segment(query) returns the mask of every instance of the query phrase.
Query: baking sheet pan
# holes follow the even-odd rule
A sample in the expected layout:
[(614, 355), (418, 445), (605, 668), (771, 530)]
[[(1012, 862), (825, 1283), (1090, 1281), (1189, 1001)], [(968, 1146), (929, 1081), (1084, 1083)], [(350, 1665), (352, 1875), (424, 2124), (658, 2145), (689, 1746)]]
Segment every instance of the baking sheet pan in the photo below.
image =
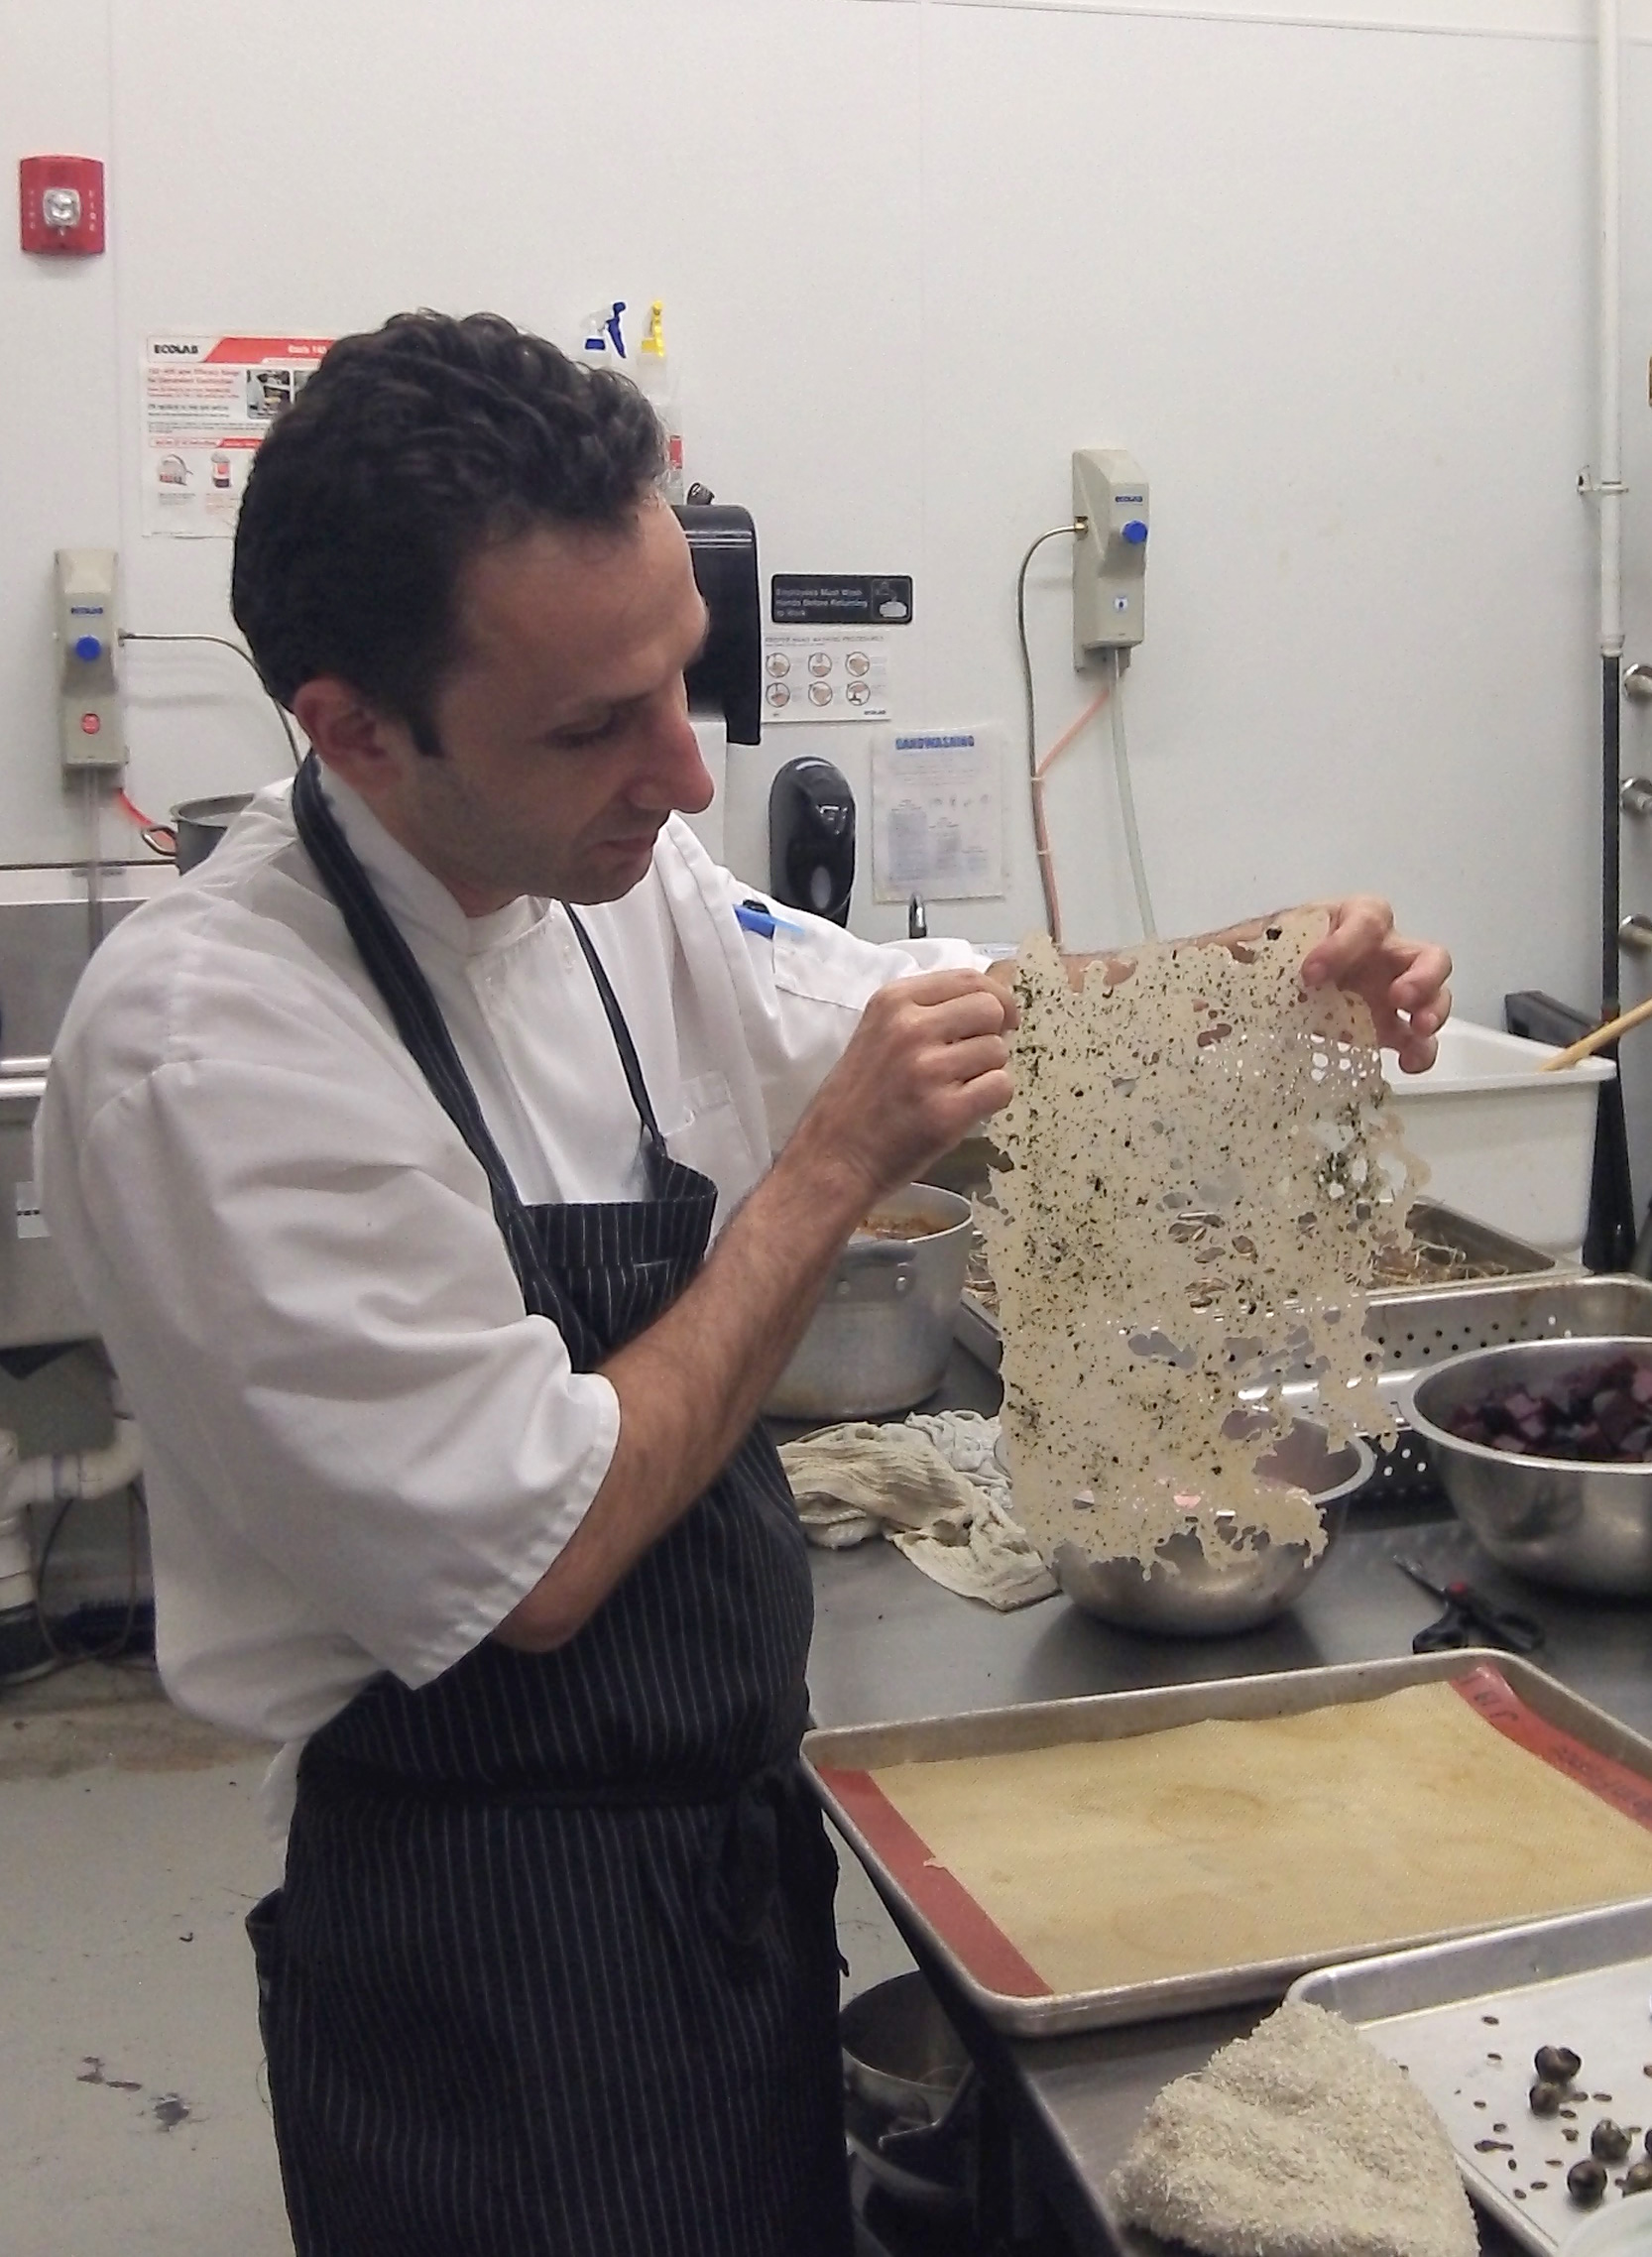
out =
[[(1606, 2168), (1613, 2183), (1644, 2153), (1643, 2131), (1652, 2118), (1652, 1898), (1598, 1911), (1563, 1916), (1486, 1936), (1320, 1969), (1293, 1983), (1290, 1996), (1340, 2013), (1406, 2071), (1443, 2119), (1470, 2194), (1525, 2247), (1549, 2257), (1590, 2212), (1566, 2194), (1566, 2170), (1589, 2152), (1590, 2132), (1603, 2115), (1636, 2132), (1628, 2159)], [(1542, 2044), (1568, 2045), (1584, 2059), (1565, 2116), (1537, 2118), (1527, 2106), (1535, 2051)], [(1610, 2183), (1601, 2207), (1624, 2198)]]
[[(896, 1764), (1026, 1750), (1149, 1733), (1204, 1721), (1272, 1718), (1379, 1698), (1405, 1687), (1493, 1673), (1516, 1698), (1538, 1733), (1561, 1734), (1575, 1744), (1562, 1767), (1593, 1786), (1607, 1775), (1618, 1805), (1652, 1821), (1652, 1744), (1530, 1664), (1500, 1653), (1468, 1649), (984, 1711), (950, 1718), (815, 1729), (803, 1738), (802, 1760), (816, 1794), (858, 1854), (917, 1954), (931, 1957), (994, 2027), (1020, 2036), (1048, 2035), (1170, 2016), (1282, 1995), (1292, 1980), (1332, 1955), (1244, 1960), (1187, 1975), (1067, 1992), (1049, 1990), (985, 1912), (888, 1804), (867, 1774)], [(1358, 1957), (1442, 1939), (1414, 1934), (1369, 1936)], [(1357, 1955), (1342, 1947), (1338, 1960)]]

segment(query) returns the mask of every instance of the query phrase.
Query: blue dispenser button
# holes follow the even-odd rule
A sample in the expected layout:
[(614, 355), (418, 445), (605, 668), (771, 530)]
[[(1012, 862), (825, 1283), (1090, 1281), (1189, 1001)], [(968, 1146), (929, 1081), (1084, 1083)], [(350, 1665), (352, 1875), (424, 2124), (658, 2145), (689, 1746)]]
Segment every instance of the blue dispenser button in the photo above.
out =
[(99, 639), (91, 635), (81, 635), (73, 645), (74, 655), (81, 660), (89, 663), (95, 660), (101, 655), (103, 647)]
[(1125, 523), (1121, 530), (1123, 540), (1131, 544), (1140, 544), (1146, 541), (1148, 535), (1148, 526), (1144, 521), (1132, 520)]

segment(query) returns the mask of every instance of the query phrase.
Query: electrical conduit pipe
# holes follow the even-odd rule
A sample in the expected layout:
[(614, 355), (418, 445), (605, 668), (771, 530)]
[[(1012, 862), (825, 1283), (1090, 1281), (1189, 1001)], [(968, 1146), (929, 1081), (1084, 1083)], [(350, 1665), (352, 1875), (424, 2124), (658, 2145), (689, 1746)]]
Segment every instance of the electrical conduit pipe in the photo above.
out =
[(1622, 615), (1622, 513), (1625, 490), (1622, 473), (1621, 395), (1621, 16), (1619, 0), (1597, 0), (1597, 231), (1598, 471), (1593, 483), (1598, 510), (1599, 571), (1599, 639), (1602, 714), (1602, 820), (1601, 1017), (1615, 1016), (1621, 1004), (1617, 928), (1619, 909), (1619, 709), (1621, 658), (1624, 646)]

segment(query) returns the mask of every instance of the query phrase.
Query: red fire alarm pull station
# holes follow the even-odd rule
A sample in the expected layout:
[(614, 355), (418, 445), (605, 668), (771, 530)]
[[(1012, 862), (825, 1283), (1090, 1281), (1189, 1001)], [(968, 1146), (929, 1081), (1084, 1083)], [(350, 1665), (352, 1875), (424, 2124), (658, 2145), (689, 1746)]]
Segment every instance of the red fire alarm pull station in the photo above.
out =
[(21, 246), (25, 252), (52, 255), (90, 255), (104, 252), (104, 168), (99, 160), (69, 156), (39, 156), (20, 160)]

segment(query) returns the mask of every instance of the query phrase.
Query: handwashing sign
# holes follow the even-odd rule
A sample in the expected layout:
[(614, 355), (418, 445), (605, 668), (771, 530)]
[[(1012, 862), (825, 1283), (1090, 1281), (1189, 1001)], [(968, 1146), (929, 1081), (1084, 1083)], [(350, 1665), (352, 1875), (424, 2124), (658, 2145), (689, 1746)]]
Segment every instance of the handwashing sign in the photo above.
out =
[(873, 848), (876, 899), (899, 900), (914, 892), (945, 899), (997, 897), (1004, 892), (1003, 795), (1003, 741), (1001, 729), (991, 724), (925, 733), (878, 732), (872, 751)]
[(144, 341), (142, 374), (143, 529), (146, 535), (179, 537), (231, 537), (248, 470), (275, 416), (296, 396), (328, 348), (330, 339), (292, 334), (211, 336), (190, 333), (151, 336)]

